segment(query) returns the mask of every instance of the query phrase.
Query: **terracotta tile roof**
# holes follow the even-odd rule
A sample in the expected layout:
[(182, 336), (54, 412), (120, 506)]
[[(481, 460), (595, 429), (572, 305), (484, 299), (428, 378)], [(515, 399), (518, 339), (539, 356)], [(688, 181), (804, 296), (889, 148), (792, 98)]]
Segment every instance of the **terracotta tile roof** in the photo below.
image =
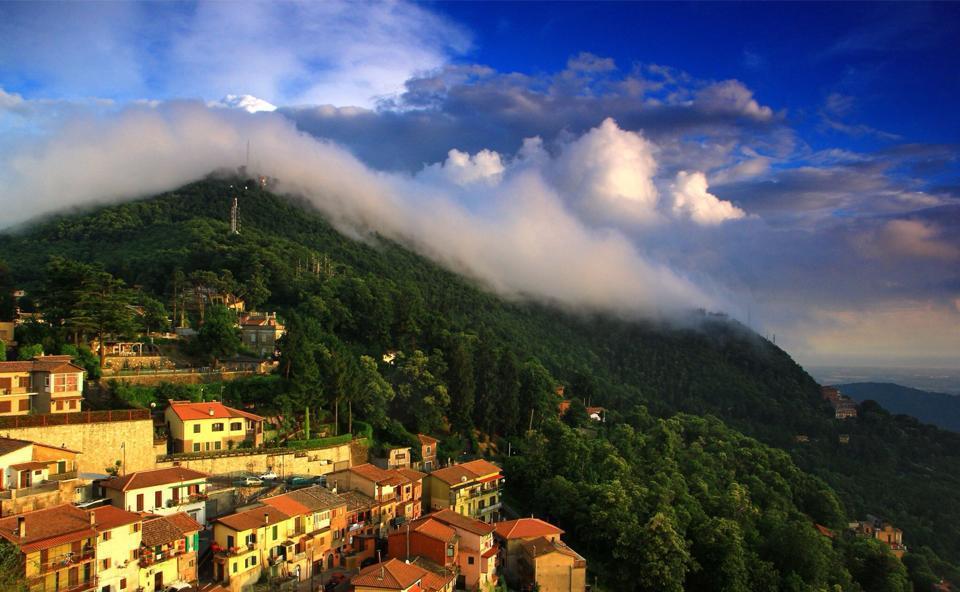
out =
[(427, 474), (408, 468), (399, 468), (394, 470), (407, 479), (411, 481), (415, 481), (422, 480)]
[(42, 356), (26, 361), (8, 361), (0, 362), (0, 373), (19, 372), (34, 372), (73, 373), (83, 373), (84, 369), (72, 363), (70, 355), (62, 356), (58, 355), (56, 356)]
[(459, 465), (473, 473), (478, 477), (482, 477), (495, 474), (499, 474), (501, 471), (500, 467), (490, 462), (483, 459), (478, 459)]
[[(69, 503), (0, 519), (0, 536), (17, 545), (26, 553), (60, 544), (94, 536), (95, 532), (91, 526), (90, 515), (87, 511), (81, 510)], [(23, 518), (24, 524), (25, 536), (17, 536), (18, 518)]]
[(348, 470), (352, 473), (374, 483), (388, 483), (392, 481), (396, 481), (396, 474), (390, 471), (385, 470), (371, 464), (367, 463), (348, 468)]
[(0, 456), (2, 456), (25, 447), (32, 445), (33, 443), (29, 441), (7, 438), (0, 438)]
[(306, 507), (308, 511), (317, 511), (346, 506), (347, 502), (344, 498), (323, 487), (317, 486), (310, 487), (301, 489), (290, 492), (285, 495)]
[(312, 510), (285, 494), (260, 500), (265, 504), (274, 508), (289, 516), (296, 516), (309, 514)]
[(449, 509), (444, 509), (432, 513), (427, 516), (443, 523), (455, 529), (461, 529), (479, 535), (485, 535), (491, 533), (495, 530), (494, 526), (466, 516), (461, 515), (454, 511)]
[(11, 468), (18, 471), (40, 469), (46, 468), (50, 464), (57, 461), (30, 461), (28, 462), (20, 463), (11, 465)]
[(168, 516), (157, 516), (144, 521), (142, 529), (142, 544), (149, 547), (153, 547), (172, 543), (188, 535), (198, 531), (203, 527), (184, 512)]
[(437, 443), (438, 441), (437, 439), (427, 435), (421, 434), (416, 434), (419, 440), (422, 445), (432, 445)]
[(169, 484), (205, 479), (208, 474), (184, 467), (169, 467), (135, 472), (121, 477), (115, 477), (99, 482), (103, 488), (126, 491)]
[[(429, 537), (446, 542), (452, 542), (456, 537), (456, 531), (452, 528), (441, 522), (428, 517), (428, 518), (419, 520), (416, 522), (411, 523), (411, 530)], [(398, 532), (403, 532), (402, 529)]]
[(140, 514), (123, 510), (113, 506), (102, 506), (92, 510), (95, 517), (95, 526), (98, 532), (109, 530), (141, 521), (142, 518)]
[(423, 557), (415, 557), (412, 562), (416, 566), (424, 569), (428, 572), (423, 576), (422, 584), (424, 592), (436, 592), (442, 589), (453, 581), (456, 577), (456, 572), (435, 563)]
[(534, 539), (521, 541), (521, 545), (534, 557), (538, 557), (555, 552), (568, 556), (576, 560), (583, 561), (583, 557), (574, 551), (564, 543), (559, 541), (551, 541), (543, 537)]
[(291, 517), (280, 510), (271, 506), (263, 505), (251, 509), (221, 517), (214, 520), (236, 531), (242, 531), (260, 528), (265, 525), (264, 515), (268, 517), (267, 525), (272, 525), (285, 520)]
[(358, 575), (353, 577), (351, 581), (351, 585), (378, 588), (388, 590), (406, 590), (423, 578), (428, 572), (422, 568), (396, 559), (390, 559), (384, 562), (372, 565), (361, 570)]
[(245, 418), (254, 421), (263, 421), (263, 417), (251, 413), (226, 406), (218, 402), (207, 402), (197, 403), (186, 401), (170, 401), (170, 407), (174, 413), (183, 421), (193, 420), (216, 419)]
[(468, 470), (462, 465), (454, 465), (444, 468), (435, 470), (428, 475), (441, 480), (449, 485), (457, 485), (472, 481), (476, 478), (475, 474)]
[(366, 510), (372, 508), (377, 505), (376, 500), (358, 491), (352, 490), (341, 492), (337, 495), (346, 502), (348, 511)]
[(522, 538), (529, 538), (544, 537), (550, 535), (559, 535), (563, 534), (563, 530), (545, 521), (534, 518), (521, 518), (519, 519), (500, 522), (495, 525), (497, 535), (501, 538), (507, 540)]

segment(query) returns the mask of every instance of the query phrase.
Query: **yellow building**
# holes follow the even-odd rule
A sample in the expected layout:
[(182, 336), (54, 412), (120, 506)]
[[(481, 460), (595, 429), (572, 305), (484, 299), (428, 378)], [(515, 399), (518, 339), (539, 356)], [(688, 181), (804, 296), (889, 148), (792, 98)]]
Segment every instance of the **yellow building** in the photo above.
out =
[(27, 361), (10, 361), (0, 362), (0, 416), (21, 415), (32, 413), (72, 413), (82, 411), (84, 370), (72, 363), (69, 355), (39, 356)]
[(97, 583), (95, 572), (97, 533), (94, 527), (95, 518), (92, 513), (66, 504), (0, 519), (0, 536), (12, 543), (19, 549), (23, 557), (24, 574), (30, 592), (42, 592), (55, 591), (86, 592), (96, 589)]
[[(521, 589), (532, 585), (534, 554), (539, 569), (537, 581), (543, 590), (562, 590), (566, 592), (583, 592), (586, 581), (586, 561), (561, 542), (563, 530), (547, 522), (534, 518), (522, 518), (496, 523), (495, 537), (501, 546), (502, 567), (501, 571), (511, 589)], [(560, 556), (551, 556), (555, 551)]]
[(334, 558), (343, 546), (346, 532), (346, 501), (322, 487), (311, 487), (264, 499), (261, 504), (247, 510), (219, 518), (213, 523), (214, 535), (214, 580), (234, 592), (239, 591), (260, 580), (265, 571), (268, 578), (289, 578), (303, 581), (324, 570), (334, 566)]
[(452, 509), (459, 514), (488, 522), (495, 522), (499, 519), (502, 500), (502, 489), (504, 481), (500, 468), (485, 460), (480, 459), (435, 470), (425, 477), (426, 491), (423, 500), (429, 500), (428, 510)]
[(172, 586), (192, 584), (197, 584), (197, 553), (199, 545), (199, 532), (203, 527), (184, 512), (167, 516), (153, 516), (145, 518), (142, 529), (141, 547), (139, 553), (139, 586), (142, 592), (161, 592)]
[(139, 582), (139, 551), (142, 540), (142, 518), (138, 513), (128, 512), (109, 505), (92, 510), (95, 522), (95, 529), (98, 533), (96, 549), (96, 565), (97, 589), (101, 592), (120, 592), (132, 589)]
[(259, 447), (263, 441), (263, 418), (254, 414), (228, 407), (218, 402), (208, 402), (196, 403), (185, 401), (171, 401), (164, 414), (174, 452), (203, 452), (225, 450), (238, 447), (245, 441), (252, 447)]
[(586, 560), (558, 539), (552, 540), (545, 537), (540, 537), (532, 540), (524, 540), (521, 544), (522, 552), (519, 563), (521, 580), (525, 586), (537, 582), (540, 592), (584, 592), (586, 585)]

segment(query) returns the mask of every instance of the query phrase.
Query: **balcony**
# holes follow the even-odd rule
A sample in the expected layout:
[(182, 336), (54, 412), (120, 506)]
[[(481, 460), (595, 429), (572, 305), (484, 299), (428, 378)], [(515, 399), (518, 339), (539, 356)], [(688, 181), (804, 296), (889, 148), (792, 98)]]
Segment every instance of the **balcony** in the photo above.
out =
[(68, 553), (50, 560), (39, 565), (39, 573), (44, 574), (54, 572), (84, 563), (95, 559), (95, 550), (92, 548), (76, 553)]
[(478, 508), (478, 514), (483, 515), (498, 511), (501, 509), (502, 504), (498, 502), (499, 503), (492, 504), (485, 507)]
[(49, 480), (54, 482), (75, 479), (78, 477), (78, 472), (75, 470), (71, 471), (66, 471), (59, 473), (53, 474), (49, 474), (48, 477)]

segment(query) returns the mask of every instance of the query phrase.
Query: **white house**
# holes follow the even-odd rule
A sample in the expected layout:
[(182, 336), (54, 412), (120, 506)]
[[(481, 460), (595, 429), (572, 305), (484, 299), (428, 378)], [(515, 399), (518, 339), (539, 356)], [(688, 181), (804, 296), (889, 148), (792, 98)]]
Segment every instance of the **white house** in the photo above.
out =
[(184, 512), (200, 524), (206, 524), (205, 506), (207, 483), (207, 474), (183, 467), (172, 467), (134, 472), (124, 476), (110, 478), (99, 483), (113, 506), (132, 512), (148, 512), (163, 516)]

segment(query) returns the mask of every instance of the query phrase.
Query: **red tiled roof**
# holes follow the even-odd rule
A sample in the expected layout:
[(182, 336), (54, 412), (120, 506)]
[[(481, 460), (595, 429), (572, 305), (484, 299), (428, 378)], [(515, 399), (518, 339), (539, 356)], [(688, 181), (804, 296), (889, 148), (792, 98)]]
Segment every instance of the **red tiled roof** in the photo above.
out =
[(177, 515), (165, 516), (157, 516), (144, 521), (142, 529), (142, 545), (152, 547), (173, 543), (185, 537), (189, 533), (198, 531), (201, 527), (186, 514), (181, 513)]
[(310, 509), (304, 505), (294, 500), (288, 495), (280, 495), (260, 500), (264, 503), (276, 509), (289, 516), (305, 515), (310, 513)]
[(40, 356), (32, 360), (24, 361), (8, 361), (0, 362), (0, 373), (17, 372), (31, 372), (36, 371), (41, 372), (66, 373), (83, 373), (84, 369), (72, 363), (70, 355), (62, 356)]
[(432, 538), (446, 542), (450, 542), (456, 538), (456, 530), (437, 520), (428, 517), (411, 523), (411, 530)]
[(501, 470), (498, 466), (483, 459), (479, 459), (433, 471), (430, 475), (434, 476), (451, 485), (456, 485), (468, 481), (484, 478), (490, 478), (488, 480), (500, 475)]
[(306, 507), (308, 511), (316, 511), (330, 509), (338, 507), (346, 507), (347, 501), (341, 496), (330, 491), (323, 487), (317, 486), (313, 486), (296, 490), (283, 495)]
[(556, 552), (571, 557), (575, 560), (583, 560), (583, 558), (564, 543), (559, 541), (551, 541), (543, 537), (534, 539), (521, 541), (521, 545), (534, 557), (539, 557), (547, 554)]
[(251, 413), (226, 406), (218, 402), (206, 402), (196, 403), (185, 401), (170, 401), (170, 408), (178, 417), (181, 421), (213, 419), (245, 418), (254, 421), (263, 421), (263, 417)]
[(0, 438), (0, 457), (9, 453), (23, 448), (29, 446), (34, 443), (29, 441), (9, 438)]
[(500, 467), (490, 462), (483, 459), (478, 459), (460, 465), (480, 477), (495, 474), (499, 474), (501, 471)]
[(428, 572), (422, 568), (396, 559), (390, 559), (384, 562), (372, 565), (361, 570), (358, 575), (353, 577), (351, 581), (351, 585), (378, 588), (389, 590), (406, 590), (424, 577)]
[(422, 445), (430, 445), (438, 443), (438, 440), (428, 435), (420, 434), (416, 434), (419, 440)]
[(441, 590), (451, 582), (456, 577), (452, 574), (443, 575), (429, 571), (422, 577), (423, 590), (426, 592), (437, 592)]
[(46, 468), (50, 464), (57, 461), (30, 461), (28, 462), (20, 463), (12, 465), (11, 464), (11, 468), (18, 471), (40, 469)]
[(98, 531), (110, 530), (119, 527), (141, 521), (142, 518), (140, 514), (123, 510), (113, 506), (102, 506), (92, 510), (95, 517), (95, 526)]
[[(30, 552), (44, 548), (93, 536), (96, 534), (92, 528), (89, 513), (70, 504), (61, 505), (0, 519), (0, 536), (17, 545), (25, 552)], [(15, 534), (20, 517), (24, 520), (25, 537)]]
[(551, 535), (559, 535), (563, 534), (563, 530), (545, 521), (534, 518), (522, 518), (518, 519), (500, 522), (495, 525), (497, 535), (501, 538), (507, 540), (522, 538), (533, 538)]
[(498, 553), (500, 548), (499, 545), (494, 544), (485, 552), (482, 555), (483, 558), (488, 558), (494, 556)]
[(413, 469), (403, 467), (401, 468), (394, 469), (395, 471), (407, 479), (411, 481), (416, 481), (421, 480), (427, 475), (424, 473), (422, 473)]
[(135, 472), (121, 477), (112, 477), (99, 483), (103, 488), (126, 491), (169, 484), (205, 479), (208, 475), (205, 473), (184, 467), (177, 466), (165, 468), (148, 470)]
[(479, 535), (485, 535), (494, 531), (496, 527), (476, 519), (461, 515), (454, 511), (449, 509), (443, 509), (432, 513), (427, 516), (443, 523), (455, 529), (461, 529)]
[(831, 530), (825, 526), (818, 524), (814, 524), (815, 527), (821, 535), (825, 536), (829, 538), (835, 538), (835, 533)]
[(244, 531), (263, 527), (265, 523), (264, 515), (268, 517), (267, 525), (272, 525), (285, 520), (291, 517), (280, 510), (271, 506), (263, 505), (251, 509), (221, 517), (215, 520), (236, 531)]
[(395, 473), (380, 468), (371, 464), (368, 463), (348, 468), (350, 472), (374, 483), (389, 483), (397, 481)]

